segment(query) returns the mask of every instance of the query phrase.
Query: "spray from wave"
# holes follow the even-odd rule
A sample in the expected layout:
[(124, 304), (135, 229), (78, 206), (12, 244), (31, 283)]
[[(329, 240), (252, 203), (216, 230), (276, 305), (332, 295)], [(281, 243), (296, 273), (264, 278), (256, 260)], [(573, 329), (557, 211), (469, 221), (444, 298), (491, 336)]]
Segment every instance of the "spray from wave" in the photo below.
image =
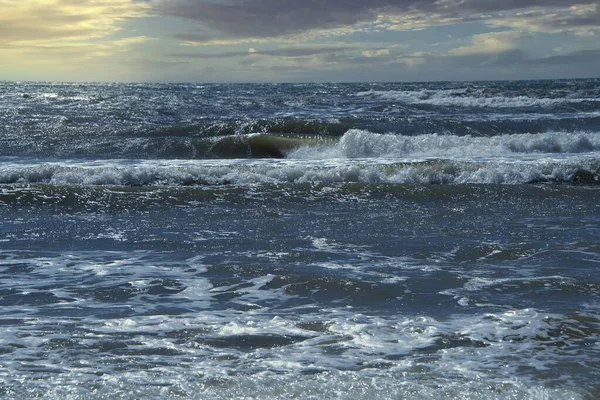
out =
[(403, 158), (414, 157), (421, 158), (426, 157), (463, 159), (467, 158), (523, 156), (523, 154), (576, 154), (600, 151), (600, 132), (590, 133), (577, 133), (551, 132), (539, 134), (522, 134), (502, 135), (490, 137), (480, 137), (445, 135), (425, 135), (407, 136), (391, 134), (377, 134), (363, 130), (349, 130), (339, 141), (332, 145), (308, 146), (303, 146), (290, 152), (287, 158), (302, 159), (360, 158), (389, 157), (399, 157)]

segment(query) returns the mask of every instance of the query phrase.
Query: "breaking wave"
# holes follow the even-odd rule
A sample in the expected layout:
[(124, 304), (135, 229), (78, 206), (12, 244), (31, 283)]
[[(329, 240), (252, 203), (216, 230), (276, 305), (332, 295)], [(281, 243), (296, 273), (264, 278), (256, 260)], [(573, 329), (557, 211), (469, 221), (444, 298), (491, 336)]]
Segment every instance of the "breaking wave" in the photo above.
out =
[(155, 162), (122, 163), (116, 160), (106, 165), (91, 166), (75, 163), (50, 163), (4, 166), (0, 168), (0, 184), (27, 184), (38, 183), (54, 185), (81, 185), (86, 186), (105, 185), (128, 186), (179, 186), (277, 184), (298, 183), (328, 184), (357, 182), (377, 184), (381, 183), (402, 184), (461, 184), (479, 183), (488, 184), (514, 184), (548, 182), (569, 182), (591, 184), (599, 184), (600, 157), (574, 162), (570, 161), (548, 160), (509, 162), (471, 162), (446, 159), (402, 162), (390, 160), (381, 160), (377, 162), (368, 159), (346, 160), (336, 160), (325, 163), (303, 162), (276, 162), (244, 160), (214, 163), (167, 163)]
[(369, 97), (389, 101), (397, 101), (404, 104), (439, 106), (452, 107), (489, 108), (545, 108), (558, 106), (566, 104), (578, 104), (585, 103), (596, 104), (600, 102), (600, 98), (594, 97), (551, 97), (550, 92), (545, 96), (539, 96), (538, 92), (531, 96), (497, 93), (491, 90), (461, 88), (463, 89), (431, 90), (426, 89), (418, 90), (370, 90), (357, 93), (358, 97)]
[(29, 162), (7, 157), (0, 165), (0, 184), (44, 183), (62, 185), (176, 186), (275, 183), (338, 183), (351, 182), (408, 184), (423, 183), (487, 183), (516, 184), (538, 182), (573, 182), (593, 184), (599, 183), (600, 155), (600, 133), (558, 133), (510, 135), (487, 137), (440, 135), (405, 136), (388, 134), (377, 134), (361, 130), (351, 130), (338, 140), (314, 136), (242, 135), (208, 139), (202, 142), (202, 151), (213, 156), (205, 159), (146, 160), (63, 161), (59, 162), (33, 160)]
[(600, 133), (577, 133), (555, 132), (536, 134), (524, 134), (502, 135), (490, 137), (480, 137), (445, 135), (425, 135), (407, 136), (391, 134), (375, 134), (371, 132), (362, 130), (350, 130), (334, 145), (311, 147), (304, 146), (291, 152), (287, 157), (303, 159), (353, 158), (376, 157), (449, 157), (453, 158), (508, 157), (515, 154), (542, 154), (546, 153), (555, 154), (560, 153), (565, 154), (595, 152), (600, 151)]

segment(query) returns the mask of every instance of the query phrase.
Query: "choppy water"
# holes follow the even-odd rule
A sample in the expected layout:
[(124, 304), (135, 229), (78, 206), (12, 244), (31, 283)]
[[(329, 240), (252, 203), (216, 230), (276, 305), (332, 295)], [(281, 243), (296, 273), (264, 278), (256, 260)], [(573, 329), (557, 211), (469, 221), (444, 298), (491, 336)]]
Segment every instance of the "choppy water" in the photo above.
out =
[(600, 397), (600, 80), (392, 84), (201, 85), (0, 83), (0, 398), (96, 399), (101, 398), (444, 399), (590, 399)]

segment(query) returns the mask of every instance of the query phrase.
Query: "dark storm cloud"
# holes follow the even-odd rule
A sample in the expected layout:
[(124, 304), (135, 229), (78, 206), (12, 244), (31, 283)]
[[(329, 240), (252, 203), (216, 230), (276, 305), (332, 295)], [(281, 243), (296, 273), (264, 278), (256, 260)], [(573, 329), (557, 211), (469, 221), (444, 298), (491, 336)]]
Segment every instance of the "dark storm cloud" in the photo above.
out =
[[(434, 15), (438, 17), (469, 21), (487, 19), (486, 13), (509, 12), (535, 7), (545, 8), (566, 7), (596, 3), (589, 0), (469, 0), (465, 1), (453, 0), (440, 1), (434, 0), (289, 0), (175, 0), (168, 2), (164, 1), (155, 5), (155, 12), (161, 15), (167, 15), (195, 21), (208, 31), (197, 34), (180, 34), (179, 38), (187, 40), (202, 42), (217, 38), (266, 38), (299, 33), (314, 29), (329, 29), (348, 26), (361, 22), (371, 22), (381, 13), (398, 16), (417, 15)], [(575, 16), (561, 19), (562, 26), (570, 24), (577, 25), (582, 24), (587, 25), (598, 22), (597, 15)]]
[[(225, 37), (236, 38), (246, 37), (261, 38), (278, 36), (297, 33), (316, 28), (332, 28), (351, 25), (362, 20), (369, 19), (374, 17), (373, 11), (384, 5), (382, 0), (375, 0), (371, 2), (349, 0), (333, 1), (303, 0), (299, 1), (281, 0), (255, 0), (220, 2), (215, 2), (206, 0), (192, 1), (179, 0), (160, 5), (157, 9), (158, 13), (196, 21), (201, 23), (203, 27), (222, 33)], [(194, 39), (204, 39), (205, 35), (201, 34)]]

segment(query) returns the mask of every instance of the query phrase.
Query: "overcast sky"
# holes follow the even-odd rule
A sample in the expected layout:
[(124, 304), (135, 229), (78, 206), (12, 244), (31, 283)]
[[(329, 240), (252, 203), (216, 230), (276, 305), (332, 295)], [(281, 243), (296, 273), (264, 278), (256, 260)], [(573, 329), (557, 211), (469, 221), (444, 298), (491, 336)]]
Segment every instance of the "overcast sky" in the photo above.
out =
[(223, 82), (371, 81), (405, 81), (600, 77), (600, 5), (595, 0), (201, 0), (0, 0), (0, 80)]

